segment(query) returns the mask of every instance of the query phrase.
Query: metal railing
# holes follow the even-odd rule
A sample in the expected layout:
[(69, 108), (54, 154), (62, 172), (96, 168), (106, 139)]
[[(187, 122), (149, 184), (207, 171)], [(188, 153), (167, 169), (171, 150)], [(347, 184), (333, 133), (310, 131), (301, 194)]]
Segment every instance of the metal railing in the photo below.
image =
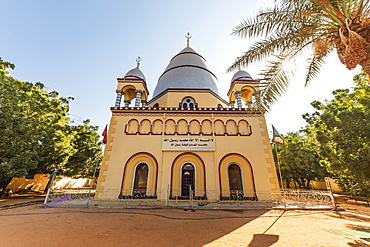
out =
[(241, 191), (234, 191), (222, 194), (220, 191), (211, 190), (203, 191), (189, 189), (189, 195), (181, 195), (180, 191), (172, 189), (151, 191), (137, 191), (112, 189), (98, 190), (86, 188), (80, 188), (78, 189), (67, 189), (51, 190), (49, 195), (48, 202), (59, 203), (69, 201), (80, 202), (80, 203), (92, 201), (103, 203), (103, 202), (126, 206), (162, 206), (191, 207), (213, 206), (214, 207), (228, 206), (245, 207), (268, 205), (270, 207), (298, 207), (302, 208), (313, 207), (334, 207), (333, 199), (328, 191), (320, 190), (298, 190), (264, 191), (249, 192)]

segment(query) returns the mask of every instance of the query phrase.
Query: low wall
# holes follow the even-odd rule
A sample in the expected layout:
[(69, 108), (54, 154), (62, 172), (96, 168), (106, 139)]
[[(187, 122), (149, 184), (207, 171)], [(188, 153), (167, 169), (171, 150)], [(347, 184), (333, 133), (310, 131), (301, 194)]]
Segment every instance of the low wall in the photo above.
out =
[[(49, 174), (35, 174), (33, 178), (28, 178), (24, 177), (18, 178), (13, 178), (8, 185), (6, 189), (10, 189), (15, 192), (22, 190), (30, 190), (38, 192), (42, 192), (44, 191), (49, 180)], [(69, 177), (57, 176), (54, 182), (52, 187), (53, 189), (74, 188), (79, 188), (84, 186), (88, 182), (90, 182), (89, 179), (83, 178), (74, 179)]]
[[(310, 186), (311, 184), (311, 189), (318, 190), (327, 190), (326, 184), (325, 181), (311, 181)], [(334, 193), (339, 193), (344, 192), (339, 187), (335, 181), (335, 179), (329, 178), (330, 184)], [(289, 184), (289, 188), (294, 189), (299, 189), (298, 184), (297, 184), (293, 181), (292, 180)], [(283, 182), (285, 186), (286, 186), (286, 182)]]
[(26, 177), (14, 178), (13, 178), (9, 184), (8, 183), (7, 189), (11, 189), (14, 193), (15, 192), (22, 190), (43, 191), (45, 188), (48, 182), (50, 174), (35, 174), (33, 178), (31, 179), (26, 179)]

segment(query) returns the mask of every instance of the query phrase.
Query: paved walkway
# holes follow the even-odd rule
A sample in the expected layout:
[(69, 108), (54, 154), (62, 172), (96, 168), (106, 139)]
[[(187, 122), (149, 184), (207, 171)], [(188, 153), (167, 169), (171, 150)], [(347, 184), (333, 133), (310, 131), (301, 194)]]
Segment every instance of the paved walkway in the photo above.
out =
[(0, 207), (7, 206), (7, 205), (16, 204), (33, 201), (40, 200), (44, 200), (45, 198), (45, 194), (38, 193), (34, 192), (27, 192), (23, 193), (16, 193), (9, 197), (6, 197), (0, 198)]

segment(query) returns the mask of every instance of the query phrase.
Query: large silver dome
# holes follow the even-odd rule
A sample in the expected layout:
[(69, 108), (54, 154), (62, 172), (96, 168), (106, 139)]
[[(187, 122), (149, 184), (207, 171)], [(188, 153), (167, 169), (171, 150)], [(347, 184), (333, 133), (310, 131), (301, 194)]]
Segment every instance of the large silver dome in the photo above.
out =
[(179, 53), (172, 58), (169, 64), (163, 73), (160, 77), (154, 91), (153, 98), (157, 96), (163, 92), (168, 89), (209, 89), (218, 95), (218, 90), (216, 85), (217, 79), (215, 75), (209, 70), (207, 65), (205, 59), (191, 48), (190, 47), (186, 47)]

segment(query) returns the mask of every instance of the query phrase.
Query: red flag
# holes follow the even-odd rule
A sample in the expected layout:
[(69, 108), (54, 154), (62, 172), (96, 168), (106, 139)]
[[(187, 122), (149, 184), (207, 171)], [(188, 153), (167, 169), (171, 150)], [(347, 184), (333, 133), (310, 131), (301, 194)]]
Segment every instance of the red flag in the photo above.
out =
[(108, 126), (107, 124), (102, 134), (103, 138), (103, 143), (106, 144), (107, 142), (107, 126)]
[(274, 127), (272, 124), (273, 132), (273, 137), (272, 142), (278, 143), (279, 144), (284, 145), (284, 143), (283, 139), (278, 132)]

